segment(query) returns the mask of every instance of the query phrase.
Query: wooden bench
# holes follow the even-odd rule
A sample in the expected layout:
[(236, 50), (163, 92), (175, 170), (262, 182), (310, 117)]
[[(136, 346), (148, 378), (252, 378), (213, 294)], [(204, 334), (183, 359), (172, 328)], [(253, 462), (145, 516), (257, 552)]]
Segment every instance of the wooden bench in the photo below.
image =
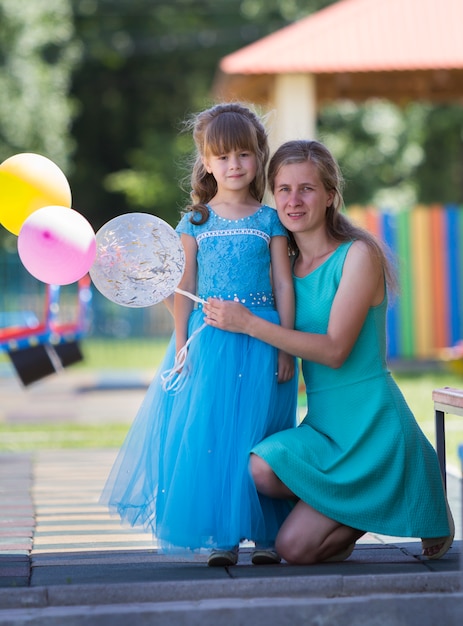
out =
[(434, 403), (435, 421), (436, 447), (439, 464), (444, 484), (446, 488), (446, 455), (445, 432), (445, 413), (461, 416), (463, 416), (463, 390), (447, 387), (433, 390), (432, 397)]

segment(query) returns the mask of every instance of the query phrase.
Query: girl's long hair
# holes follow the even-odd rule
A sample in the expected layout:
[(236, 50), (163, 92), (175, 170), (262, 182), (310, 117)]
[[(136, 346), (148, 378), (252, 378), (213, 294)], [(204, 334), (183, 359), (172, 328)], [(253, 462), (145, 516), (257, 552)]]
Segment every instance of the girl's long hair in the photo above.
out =
[[(270, 160), (268, 174), (268, 181), (270, 189), (273, 193), (275, 189), (275, 179), (281, 167), (288, 164), (310, 162), (316, 167), (321, 181), (326, 191), (334, 192), (333, 203), (326, 209), (326, 228), (329, 235), (332, 239), (341, 242), (360, 240), (365, 242), (383, 267), (386, 282), (393, 292), (397, 290), (397, 279), (391, 253), (385, 245), (373, 235), (366, 230), (355, 225), (342, 211), (344, 207), (343, 194), (344, 182), (342, 174), (337, 162), (326, 146), (316, 140), (294, 140), (283, 143), (276, 151)], [(297, 255), (298, 249), (293, 234), (289, 233), (291, 251)]]
[(208, 173), (204, 165), (204, 161), (208, 156), (226, 154), (235, 150), (250, 151), (256, 155), (257, 168), (256, 175), (250, 186), (250, 193), (258, 202), (262, 201), (266, 186), (266, 168), (269, 156), (268, 136), (263, 123), (257, 115), (248, 107), (240, 103), (227, 103), (216, 105), (194, 116), (185, 123), (186, 129), (192, 131), (196, 152), (191, 175), (191, 203), (185, 210), (193, 212), (190, 221), (195, 224), (202, 224), (208, 219), (209, 213), (206, 204), (217, 194), (217, 184), (213, 175)]

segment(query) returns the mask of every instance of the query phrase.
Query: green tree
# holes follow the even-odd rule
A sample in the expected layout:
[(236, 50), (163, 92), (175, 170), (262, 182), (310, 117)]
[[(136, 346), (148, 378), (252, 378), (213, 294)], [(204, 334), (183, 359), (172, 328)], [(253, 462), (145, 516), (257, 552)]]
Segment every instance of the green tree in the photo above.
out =
[(78, 140), (72, 184), (78, 204), (97, 228), (115, 215), (134, 210), (152, 212), (174, 224), (188, 199), (188, 186), (182, 190), (188, 158), (192, 148), (191, 139), (181, 133), (182, 121), (190, 114), (210, 104), (210, 89), (221, 57), (261, 37), (314, 10), (333, 3), (325, 0), (150, 0), (74, 0), (76, 29), (84, 49), (83, 62), (74, 76), (73, 93), (82, 105), (72, 133)]
[(69, 0), (0, 0), (0, 161), (20, 152), (37, 152), (53, 160), (64, 170), (68, 170), (73, 143), (70, 131), (71, 121), (75, 111), (75, 104), (68, 97), (73, 70), (79, 56), (79, 47), (74, 39), (73, 18)]
[(430, 204), (435, 203), (463, 204), (463, 118), (461, 104), (451, 103), (426, 108), (424, 117), (423, 144), (422, 142), (423, 158), (416, 169), (415, 175), (420, 191), (419, 201)]
[[(70, 130), (72, 118), (76, 111), (75, 103), (69, 97), (72, 73), (79, 57), (79, 46), (74, 38), (73, 19), (70, 0), (0, 0), (0, 162), (16, 154), (24, 152), (35, 152), (50, 158), (68, 175), (74, 143)], [(16, 249), (16, 237), (0, 227), (0, 240), (6, 248)]]
[(318, 126), (321, 139), (327, 143), (339, 161), (346, 180), (345, 204), (370, 204), (392, 208), (400, 208), (412, 206), (417, 203), (463, 203), (463, 120), (460, 104), (433, 105), (423, 102), (412, 102), (402, 108), (385, 100), (372, 100), (360, 105), (349, 102), (339, 102), (323, 107), (319, 115)]

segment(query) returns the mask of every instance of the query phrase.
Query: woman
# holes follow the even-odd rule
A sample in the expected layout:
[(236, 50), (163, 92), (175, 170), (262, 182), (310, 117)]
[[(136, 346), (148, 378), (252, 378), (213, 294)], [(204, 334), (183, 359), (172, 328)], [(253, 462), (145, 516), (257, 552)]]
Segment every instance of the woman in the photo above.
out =
[(287, 562), (303, 564), (343, 560), (351, 554), (359, 537), (368, 532), (398, 536), (421, 537), (424, 557), (435, 559), (446, 553), (453, 541), (454, 525), (444, 492), (435, 451), (422, 432), (385, 364), (387, 290), (394, 287), (394, 274), (381, 244), (369, 233), (355, 226), (342, 213), (342, 177), (336, 162), (325, 146), (315, 141), (291, 141), (282, 145), (271, 159), (268, 176), (280, 219), (291, 234), (294, 255), (293, 274), (296, 296), (296, 330), (279, 327), (255, 316), (238, 304), (210, 299), (204, 308), (207, 324), (230, 331), (245, 333), (301, 358), (309, 411), (300, 426), (270, 436), (252, 449), (251, 470), (258, 490), (267, 496), (294, 499), (296, 503), (277, 535), (276, 549)]

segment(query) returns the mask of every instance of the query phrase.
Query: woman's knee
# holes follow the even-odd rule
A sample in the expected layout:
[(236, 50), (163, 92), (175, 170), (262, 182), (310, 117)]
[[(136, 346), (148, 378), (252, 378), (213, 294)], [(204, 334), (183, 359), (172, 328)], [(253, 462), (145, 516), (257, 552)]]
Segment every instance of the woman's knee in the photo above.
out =
[(283, 527), (278, 534), (275, 543), (275, 548), (278, 553), (287, 563), (296, 565), (303, 564), (308, 565), (316, 563), (318, 559), (318, 546), (311, 544), (309, 537), (304, 537), (299, 534), (295, 535), (291, 530)]

